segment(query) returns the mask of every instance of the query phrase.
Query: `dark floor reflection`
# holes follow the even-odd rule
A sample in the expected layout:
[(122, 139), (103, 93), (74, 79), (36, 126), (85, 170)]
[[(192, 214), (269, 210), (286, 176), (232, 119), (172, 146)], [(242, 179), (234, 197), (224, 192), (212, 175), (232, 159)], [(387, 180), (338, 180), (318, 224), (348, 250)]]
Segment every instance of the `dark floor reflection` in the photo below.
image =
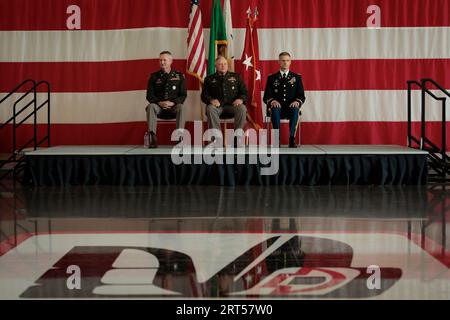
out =
[(258, 187), (249, 187), (177, 186), (153, 188), (143, 187), (102, 187), (37, 188), (22, 191), (28, 217), (85, 217), (170, 218), (209, 217), (325, 217), (394, 218), (425, 217), (427, 210), (427, 189), (422, 187), (367, 187), (363, 186), (353, 187), (304, 187), (300, 186)]

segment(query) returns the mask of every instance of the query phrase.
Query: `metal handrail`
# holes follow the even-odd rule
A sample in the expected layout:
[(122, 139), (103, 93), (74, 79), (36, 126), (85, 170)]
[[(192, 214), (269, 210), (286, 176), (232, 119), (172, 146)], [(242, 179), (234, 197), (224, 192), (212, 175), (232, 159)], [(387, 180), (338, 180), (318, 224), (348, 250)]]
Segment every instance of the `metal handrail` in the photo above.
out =
[[(18, 112), (16, 114), (16, 105), (32, 92), (35, 93), (35, 84), (34, 86), (25, 92), (18, 100), (14, 102), (13, 109), (13, 116), (0, 125), (0, 129), (2, 128), (11, 122), (15, 120), (13, 119), (18, 116), (20, 114), (26, 109), (33, 103), (36, 102), (34, 98)], [(12, 96), (10, 92), (0, 103), (4, 101), (10, 96)], [(15, 90), (19, 89), (16, 86)]]
[(422, 89), (423, 89), (422, 84), (417, 81), (413, 80), (408, 80), (407, 83), (407, 122), (407, 135), (408, 133), (407, 139), (407, 143), (408, 147), (412, 147), (412, 140), (416, 143), (421, 146), (422, 145), (420, 140), (413, 136), (412, 135), (412, 119), (411, 100), (412, 85), (416, 85)]
[(423, 84), (426, 84), (428, 82), (432, 83), (434, 86), (438, 88), (438, 89), (449, 97), (450, 97), (450, 92), (445, 89), (438, 83), (432, 79), (430, 78), (424, 78), (421, 80)]
[[(450, 173), (450, 158), (446, 153), (446, 121), (446, 104), (447, 98), (450, 98), (450, 92), (442, 87), (441, 85), (432, 79), (428, 78), (423, 78), (419, 81), (413, 80), (407, 80), (408, 96), (407, 95), (408, 118), (408, 146), (412, 148), (412, 142), (419, 144), (421, 150), (425, 150), (429, 152), (430, 165), (436, 172), (439, 177), (446, 181), (448, 181), (445, 176)], [(441, 119), (442, 125), (442, 142), (440, 148), (426, 137), (426, 95), (430, 96), (437, 101), (441, 102), (442, 106), (442, 115)], [(417, 85), (421, 90), (421, 126), (420, 141), (416, 138), (412, 136), (411, 101), (412, 85)], [(427, 87), (427, 83), (431, 83), (446, 96), (438, 96)]]
[[(430, 151), (440, 153), (443, 161), (445, 161), (446, 157), (446, 97), (438, 97), (429, 90), (425, 85), (429, 82), (439, 89), (439, 90), (450, 98), (450, 93), (434, 80), (429, 78), (421, 78), (422, 90), (422, 149), (426, 149), (425, 144), (427, 143), (431, 145), (434, 149)], [(431, 142), (426, 136), (425, 115), (426, 111), (425, 104), (425, 94), (428, 94), (436, 100), (442, 103), (442, 139), (442, 147), (440, 148)]]
[[(13, 150), (11, 156), (6, 160), (0, 162), (0, 168), (9, 163), (17, 163), (12, 170), (16, 177), (16, 169), (23, 161), (24, 158), (22, 154), (17, 160), (17, 155), (22, 153), (27, 147), (33, 144), (34, 150), (46, 141), (48, 146), (50, 146), (50, 83), (44, 80), (37, 82), (31, 79), (26, 79), (0, 100), (0, 104), (4, 102), (26, 84), (31, 82), (33, 86), (20, 96), (13, 104), (13, 116), (5, 122), (0, 125), (0, 130), (12, 122), (12, 139), (13, 137), (12, 146)], [(16, 135), (16, 129), (32, 116), (33, 116), (33, 137), (18, 149), (17, 150)], [(48, 106), (47, 115), (47, 134), (45, 137), (38, 141), (37, 136), (37, 112), (46, 105)], [(37, 107), (37, 88), (42, 85), (46, 85), (47, 99)], [(18, 111), (16, 110), (17, 104), (31, 93), (33, 94), (33, 99), (24, 106)], [(33, 111), (20, 121), (16, 122), (18, 116), (21, 114), (31, 106), (33, 106)], [(8, 174), (3, 174), (0, 179), (6, 176)]]
[(47, 100), (43, 102), (40, 106), (37, 107), (36, 112), (40, 110), (46, 103), (47, 105), (47, 136), (42, 139), (42, 140), (38, 142), (37, 139), (37, 128), (36, 126), (34, 127), (35, 131), (36, 145), (38, 146), (46, 140), (49, 147), (50, 145), (50, 138), (51, 128), (50, 124), (51, 106), (50, 97), (51, 87), (49, 82), (44, 80), (41, 81), (40, 81), (36, 84), (36, 88), (37, 88), (41, 85), (46, 85), (47, 87)]
[(24, 85), (28, 82), (34, 83), (33, 84), (33, 89), (36, 85), (36, 82), (34, 80), (30, 79), (27, 79), (25, 80), (17, 86), (4, 97), (0, 100), (0, 105), (3, 102), (13, 94)]

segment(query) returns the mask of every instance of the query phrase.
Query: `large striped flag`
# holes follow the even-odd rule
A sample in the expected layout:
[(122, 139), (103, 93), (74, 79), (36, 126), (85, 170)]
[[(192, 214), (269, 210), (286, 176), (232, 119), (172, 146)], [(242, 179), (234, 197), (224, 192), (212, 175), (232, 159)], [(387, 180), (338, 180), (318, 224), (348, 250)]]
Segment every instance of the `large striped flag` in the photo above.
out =
[[(285, 0), (281, 1), (258, 0), (259, 65), (264, 89), (267, 75), (278, 70), (278, 54), (282, 51), (289, 51), (294, 59), (291, 70), (302, 74), (308, 100), (303, 109), (302, 144), (406, 144), (406, 80), (431, 77), (450, 90), (450, 0)], [(173, 68), (181, 71), (186, 70), (188, 51), (186, 42), (191, 2), (186, 0), (0, 0), (0, 99), (25, 78), (46, 79), (52, 84), (52, 144), (141, 144), (146, 125), (145, 110), (145, 93), (149, 74), (159, 69), (158, 54), (164, 50), (172, 51), (174, 59)], [(246, 11), (254, 0), (231, 0), (231, 11), (233, 19), (234, 51), (238, 59), (243, 51), (247, 18)], [(201, 119), (198, 110), (200, 95), (198, 80), (188, 75), (186, 79), (188, 97), (185, 103), (188, 123), (186, 128), (192, 128), (192, 121)], [(427, 131), (437, 144), (440, 140), (440, 106), (428, 100)], [(212, 0), (200, 1), (205, 38), (205, 47), (209, 48), (209, 33), (211, 26)], [(380, 9), (380, 29), (367, 28), (367, 23), (374, 14), (367, 10), (375, 3)], [(161, 144), (170, 143), (170, 134), (175, 126), (161, 125), (158, 132)], [(414, 130), (419, 127), (420, 90), (414, 90)], [(6, 149), (12, 137), (3, 130), (0, 134), (0, 151)], [(0, 122), (8, 118), (12, 106), (1, 104), (0, 109)], [(68, 26), (77, 26), (76, 12), (73, 5), (80, 7), (79, 29), (70, 30)], [(450, 126), (447, 121), (447, 141), (450, 141)], [(45, 115), (37, 121), (45, 124)], [(243, 61), (235, 60), (236, 67)]]
[(191, 0), (191, 10), (189, 18), (187, 44), (188, 48), (187, 55), (187, 72), (193, 76), (197, 78), (202, 82), (206, 76), (206, 69), (207, 67), (203, 31), (201, 11), (199, 7), (199, 0)]

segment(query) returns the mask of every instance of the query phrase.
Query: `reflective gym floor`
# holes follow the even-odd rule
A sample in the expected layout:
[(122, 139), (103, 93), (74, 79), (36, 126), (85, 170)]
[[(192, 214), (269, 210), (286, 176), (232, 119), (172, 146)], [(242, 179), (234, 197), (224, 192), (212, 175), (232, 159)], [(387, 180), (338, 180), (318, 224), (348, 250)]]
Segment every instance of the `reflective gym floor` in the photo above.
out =
[(450, 256), (449, 252), (450, 188), (435, 183), (424, 187), (336, 186), (309, 186), (233, 187), (202, 186), (122, 187), (104, 186), (27, 188), (5, 180), (0, 188), (0, 299), (80, 298), (87, 299), (122, 298), (221, 298), (360, 299), (450, 299)]

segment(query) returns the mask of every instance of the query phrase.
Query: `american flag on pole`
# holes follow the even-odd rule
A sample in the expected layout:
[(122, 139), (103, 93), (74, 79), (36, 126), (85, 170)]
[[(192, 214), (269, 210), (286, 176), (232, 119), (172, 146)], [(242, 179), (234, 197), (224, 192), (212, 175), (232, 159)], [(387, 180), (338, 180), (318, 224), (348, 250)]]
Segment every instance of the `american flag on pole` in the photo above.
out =
[(188, 36), (187, 43), (188, 47), (187, 66), (187, 72), (193, 76), (197, 78), (202, 82), (206, 76), (206, 70), (207, 66), (203, 33), (202, 20), (201, 11), (199, 7), (199, 0), (191, 0), (191, 10), (189, 18), (188, 31)]

